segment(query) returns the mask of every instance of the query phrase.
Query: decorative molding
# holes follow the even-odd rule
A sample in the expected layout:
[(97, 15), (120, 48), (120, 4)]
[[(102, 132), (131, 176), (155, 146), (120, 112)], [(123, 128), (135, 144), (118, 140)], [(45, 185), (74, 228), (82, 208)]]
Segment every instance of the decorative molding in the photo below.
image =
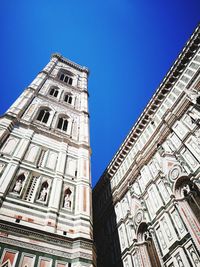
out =
[[(89, 259), (87, 260), (92, 260), (93, 258), (92, 254), (84, 253), (83, 252), (69, 253), (61, 250), (59, 245), (59, 247), (58, 250), (38, 245), (20, 241), (15, 240), (0, 236), (0, 239), (1, 243), (10, 244), (8, 245), (18, 246), (22, 248), (28, 249), (36, 251), (50, 254), (54, 256), (58, 256), (67, 258), (73, 260), (78, 258)], [(88, 248), (92, 250), (92, 246)], [(86, 248), (85, 246), (84, 248)], [(64, 250), (64, 247), (63, 248)]]
[[(115, 155), (109, 164), (106, 170), (108, 172), (112, 175), (114, 174), (132, 147), (134, 142), (138, 139), (138, 135), (137, 131), (141, 133), (144, 129), (146, 124), (155, 112), (155, 109), (151, 109), (153, 105), (157, 107), (156, 110), (161, 104), (165, 98), (162, 91), (166, 90), (165, 95), (171, 91), (169, 90), (178, 79), (182, 73), (182, 71), (190, 61), (191, 57), (195, 54), (198, 48), (200, 31), (200, 24), (196, 29), (178, 57), (169, 71), (166, 75), (162, 82), (145, 109), (127, 136)], [(151, 113), (151, 116), (148, 114)]]
[(82, 241), (83, 238), (75, 238), (73, 239), (68, 237), (64, 237), (60, 235), (55, 234), (40, 230), (30, 228), (25, 226), (19, 225), (14, 224), (12, 225), (5, 224), (0, 222), (0, 229), (6, 232), (11, 233), (18, 233), (20, 236), (25, 237), (30, 237), (33, 239), (41, 241), (45, 241), (55, 245), (60, 245), (66, 248), (72, 249), (77, 243), (84, 248), (88, 247), (89, 250), (92, 246), (92, 240)]
[(89, 75), (89, 69), (87, 67), (83, 66), (80, 65), (76, 63), (71, 61), (68, 59), (64, 57), (59, 53), (53, 53), (51, 57), (53, 57), (51, 58), (55, 57), (60, 61), (80, 71), (85, 72)]

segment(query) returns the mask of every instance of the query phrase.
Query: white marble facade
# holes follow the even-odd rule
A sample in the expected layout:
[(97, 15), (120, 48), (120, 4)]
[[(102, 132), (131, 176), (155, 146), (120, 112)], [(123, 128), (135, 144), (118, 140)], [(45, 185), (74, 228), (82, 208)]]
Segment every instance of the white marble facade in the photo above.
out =
[[(200, 145), (200, 56), (199, 43), (200, 29), (199, 26), (174, 64), (138, 121), (134, 126), (98, 183), (94, 190), (93, 196), (94, 206), (94, 224), (96, 224), (94, 234), (97, 243), (97, 266), (152, 267), (177, 267), (200, 266)], [(106, 224), (113, 225), (113, 217), (115, 221), (110, 237), (96, 231)], [(120, 252), (115, 249), (103, 251), (103, 246), (112, 245), (114, 237), (119, 242)], [(109, 190), (110, 194), (106, 195), (105, 190)], [(98, 254), (102, 248), (102, 252), (98, 258)]]
[[(1, 200), (0, 213), (0, 222), (4, 225), (3, 238), (0, 242), (4, 244), (1, 248), (2, 255), (0, 265), (9, 259), (12, 266), (24, 266), (28, 267), (37, 266), (56, 266), (60, 267), (69, 266), (93, 266), (93, 261), (91, 209), (90, 147), (89, 136), (88, 89), (87, 90), (88, 69), (70, 61), (58, 54), (54, 54), (48, 64), (0, 119), (0, 196)], [(29, 259), (24, 256), (23, 246), (30, 251), (26, 253), (31, 255)], [(31, 238), (23, 234), (29, 230), (33, 233)], [(45, 259), (39, 252), (43, 250), (46, 254)], [(44, 234), (44, 240), (38, 236)], [(4, 237), (11, 234), (11, 238)], [(26, 261), (25, 265), (18, 265)], [(11, 246), (15, 242), (15, 247)]]

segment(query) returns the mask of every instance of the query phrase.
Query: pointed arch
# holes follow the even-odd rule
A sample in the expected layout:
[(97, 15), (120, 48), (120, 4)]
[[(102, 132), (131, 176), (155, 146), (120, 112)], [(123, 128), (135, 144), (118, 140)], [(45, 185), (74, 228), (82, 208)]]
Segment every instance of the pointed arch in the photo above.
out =
[(66, 116), (62, 116), (64, 115), (58, 117), (58, 119), (57, 128), (63, 131), (67, 132), (69, 122), (68, 121), (68, 117)]
[(51, 86), (49, 90), (49, 95), (53, 97), (57, 98), (59, 93), (59, 88), (56, 86)]
[(70, 93), (66, 93), (64, 96), (64, 102), (69, 103), (67, 104), (72, 104), (73, 99), (73, 95)]
[(196, 218), (200, 225), (200, 191), (196, 184), (191, 181), (188, 176), (182, 176), (184, 177), (180, 177), (176, 182), (174, 186), (175, 196), (177, 198), (182, 198), (190, 209), (192, 213)]
[(193, 238), (193, 239), (197, 246), (199, 246), (200, 244), (200, 238), (199, 240), (200, 232), (200, 191), (198, 187), (189, 177), (185, 176), (179, 178), (176, 182), (174, 186), (174, 192), (176, 201), (177, 199), (178, 206), (177, 206), (183, 220), (187, 226), (187, 228)]
[(176, 198), (181, 198), (183, 197), (182, 190), (182, 186), (185, 184), (189, 183), (190, 181), (188, 177), (186, 176), (180, 176), (175, 182), (173, 185), (173, 187), (172, 191), (174, 194)]
[(15, 184), (13, 188), (13, 192), (19, 194), (21, 193), (23, 185), (23, 183), (26, 177), (25, 177), (24, 173), (22, 173), (17, 176)]
[(64, 82), (65, 83), (69, 85), (73, 85), (73, 80), (74, 74), (68, 70), (64, 69), (60, 69), (60, 71), (59, 71), (57, 76), (59, 80)]
[(51, 124), (53, 117), (56, 111), (55, 112), (55, 107), (52, 107), (54, 106), (46, 102), (42, 103), (42, 105), (38, 105), (38, 107), (35, 114), (34, 118), (36, 119), (34, 120), (43, 124), (46, 124), (48, 126)]
[(50, 116), (50, 109), (48, 108), (41, 108), (38, 113), (36, 119), (36, 120), (46, 124), (47, 123)]
[(69, 209), (71, 208), (72, 204), (71, 198), (72, 192), (69, 187), (67, 188), (66, 188), (64, 192), (63, 207)]
[(141, 253), (141, 257), (143, 257), (145, 255), (150, 264), (150, 266), (155, 267), (161, 267), (161, 264), (159, 258), (158, 253), (155, 246), (152, 236), (148, 228), (148, 226), (146, 222), (141, 222), (139, 226), (138, 227), (137, 234), (137, 238), (140, 248)]
[(65, 196), (68, 195), (70, 196), (72, 193), (72, 192), (69, 187), (66, 189), (65, 190), (65, 194), (64, 192)]
[(45, 202), (47, 200), (47, 196), (48, 192), (49, 184), (47, 180), (45, 180), (42, 184), (40, 189), (39, 198), (38, 199), (43, 202)]

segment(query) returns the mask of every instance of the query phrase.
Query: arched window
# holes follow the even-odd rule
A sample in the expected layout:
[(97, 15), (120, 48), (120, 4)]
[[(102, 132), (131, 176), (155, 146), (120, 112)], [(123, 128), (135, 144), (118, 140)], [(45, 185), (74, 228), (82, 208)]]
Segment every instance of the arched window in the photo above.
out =
[(60, 80), (65, 82), (66, 83), (70, 85), (72, 85), (73, 81), (74, 80), (70, 77), (66, 75), (62, 74), (61, 73)]
[(74, 84), (73, 83), (73, 78), (71, 77), (74, 75), (70, 72), (66, 70), (61, 70), (58, 74), (58, 78), (62, 81), (70, 85)]
[(63, 74), (60, 75), (60, 80), (63, 81), (65, 77), (65, 75)]
[(49, 94), (50, 95), (56, 97), (58, 96), (58, 92), (59, 92), (57, 88), (51, 88)]
[(66, 94), (64, 97), (64, 101), (70, 104), (72, 104), (72, 95), (70, 94)]
[(66, 75), (64, 79), (64, 82), (70, 85), (72, 85), (73, 80), (71, 79), (73, 78), (69, 77)]
[(158, 255), (154, 242), (151, 235), (150, 231), (149, 231), (146, 223), (142, 222), (139, 227), (138, 230), (138, 240), (141, 244), (141, 248), (143, 248), (143, 250), (148, 258), (148, 259), (153, 267), (161, 267), (160, 261)]
[(63, 130), (63, 131), (67, 131), (68, 123), (68, 119), (65, 117), (60, 117), (58, 121), (58, 123), (57, 128)]
[(174, 190), (175, 196), (178, 201), (178, 208), (182, 218), (185, 222), (188, 229), (194, 241), (198, 246), (199, 244), (200, 228), (199, 229), (200, 217), (200, 190), (198, 182), (196, 180), (192, 181), (191, 181), (189, 177), (185, 176), (183, 176), (178, 178), (174, 185)]
[(50, 111), (47, 109), (44, 109), (40, 110), (40, 111), (38, 115), (36, 120), (41, 121), (39, 122), (47, 123), (48, 120), (50, 115)]
[(199, 222), (200, 222), (200, 192), (198, 188), (194, 183), (188, 182), (183, 185), (182, 190), (183, 194), (187, 201), (187, 202), (193, 213), (196, 217)]

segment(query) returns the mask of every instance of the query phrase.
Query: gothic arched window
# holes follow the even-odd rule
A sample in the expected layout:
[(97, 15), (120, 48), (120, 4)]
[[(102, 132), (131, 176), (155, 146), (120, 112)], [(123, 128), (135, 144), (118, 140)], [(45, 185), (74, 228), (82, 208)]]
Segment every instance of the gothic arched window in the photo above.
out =
[(63, 74), (60, 75), (60, 80), (63, 81), (65, 77), (65, 75)]
[(71, 77), (74, 75), (70, 72), (66, 70), (61, 70), (58, 74), (58, 78), (62, 81), (70, 85), (74, 84), (73, 83), (73, 78)]
[(186, 182), (182, 188), (182, 192), (189, 206), (193, 213), (196, 217), (199, 222), (200, 222), (200, 192), (197, 186), (193, 183), (188, 182), (187, 184)]
[(142, 222), (139, 227), (138, 230), (138, 240), (140, 244), (140, 246), (143, 252), (145, 252), (146, 255), (151, 264), (151, 266), (156, 267), (161, 267), (161, 266), (157, 250), (156, 249), (153, 239), (146, 223)]
[(67, 131), (68, 123), (68, 119), (65, 117), (60, 117), (58, 121), (57, 128), (63, 130), (63, 131)]
[(70, 77), (66, 75), (62, 74), (61, 73), (60, 80), (65, 82), (66, 83), (70, 85), (72, 85), (73, 81), (74, 80)]
[(41, 109), (38, 115), (36, 120), (41, 121), (39, 122), (47, 123), (48, 120), (50, 115), (50, 111), (47, 109)]
[(55, 88), (51, 88), (49, 94), (50, 95), (56, 97), (58, 96), (58, 92), (59, 92), (57, 88), (53, 87)]
[(66, 94), (64, 97), (64, 101), (70, 104), (72, 104), (72, 95), (70, 94)]

